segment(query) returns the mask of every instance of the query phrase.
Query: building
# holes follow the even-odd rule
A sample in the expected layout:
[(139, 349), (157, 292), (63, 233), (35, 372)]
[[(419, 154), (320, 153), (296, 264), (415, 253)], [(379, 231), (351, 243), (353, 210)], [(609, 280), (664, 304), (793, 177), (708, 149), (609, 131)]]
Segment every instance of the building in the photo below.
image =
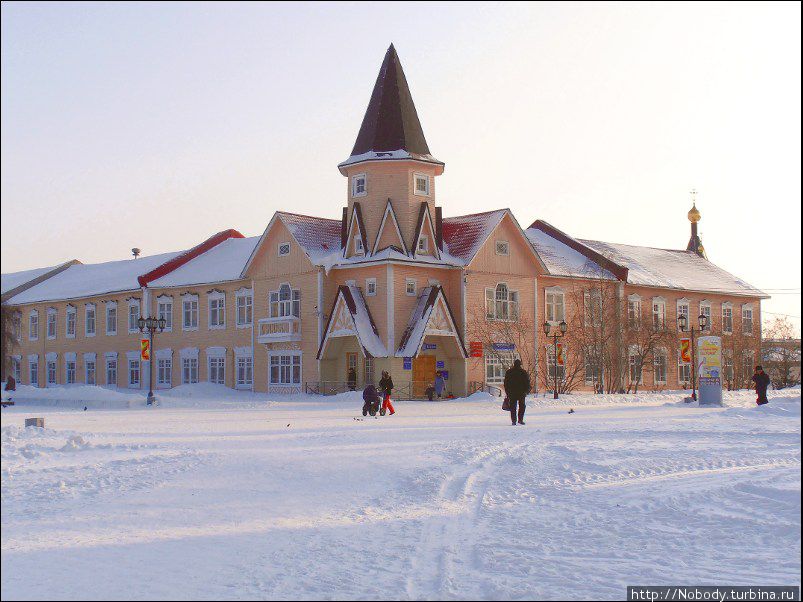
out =
[[(149, 364), (140, 359), (138, 317), (165, 317), (166, 331), (157, 335), (152, 361), (157, 389), (206, 380), (235, 388), (282, 392), (330, 392), (376, 380), (383, 369), (392, 373), (399, 397), (419, 397), (438, 371), (446, 376), (448, 389), (457, 396), (501, 383), (505, 369), (516, 355), (534, 372), (539, 389), (550, 387), (556, 376), (562, 388), (623, 390), (634, 387), (669, 388), (688, 386), (692, 368), (681, 359), (677, 315), (708, 315), (712, 331), (728, 338), (725, 372), (735, 382), (759, 355), (762, 292), (709, 262), (696, 231), (700, 215), (695, 206), (688, 215), (693, 230), (686, 250), (665, 250), (577, 239), (538, 219), (524, 230), (509, 209), (445, 218), (437, 197), (437, 180), (446, 166), (430, 153), (397, 52), (391, 45), (386, 54), (353, 149), (338, 167), (345, 180), (347, 201), (338, 220), (277, 211), (260, 237), (246, 238), (234, 230), (224, 230), (186, 251), (92, 265), (76, 263), (36, 273), (3, 275), (4, 302), (13, 315), (16, 343), (11, 366), (19, 382), (41, 386), (80, 383), (147, 389)], [(569, 330), (556, 347), (544, 331), (544, 321), (556, 326), (566, 320)], [(351, 368), (357, 381), (348, 382)]]

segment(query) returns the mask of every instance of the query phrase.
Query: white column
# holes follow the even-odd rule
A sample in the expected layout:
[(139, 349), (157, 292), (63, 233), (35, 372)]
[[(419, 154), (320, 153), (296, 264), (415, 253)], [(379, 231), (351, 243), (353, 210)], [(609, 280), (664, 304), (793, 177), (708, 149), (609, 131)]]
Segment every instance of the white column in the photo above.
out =
[(394, 305), (395, 301), (394, 284), (394, 276), (393, 265), (389, 263), (387, 267), (387, 346), (388, 354), (392, 357), (395, 353), (395, 335), (394, 331), (395, 327), (394, 321), (395, 311)]

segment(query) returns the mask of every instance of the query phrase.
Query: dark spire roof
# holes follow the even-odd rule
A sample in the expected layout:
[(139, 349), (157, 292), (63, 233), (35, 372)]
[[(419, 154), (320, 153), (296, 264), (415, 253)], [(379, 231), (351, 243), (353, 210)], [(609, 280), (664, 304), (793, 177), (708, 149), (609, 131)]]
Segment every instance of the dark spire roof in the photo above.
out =
[(400, 61), (392, 43), (387, 51), (374, 87), (361, 127), (351, 154), (353, 156), (375, 151), (391, 151), (403, 149), (412, 154), (421, 155), (429, 155), (430, 153)]

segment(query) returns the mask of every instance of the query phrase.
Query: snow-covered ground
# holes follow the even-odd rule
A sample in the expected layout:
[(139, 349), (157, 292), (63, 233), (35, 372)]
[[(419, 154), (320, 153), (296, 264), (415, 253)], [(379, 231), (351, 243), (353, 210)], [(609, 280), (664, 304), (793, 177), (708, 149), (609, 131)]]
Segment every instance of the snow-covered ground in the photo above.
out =
[[(627, 584), (801, 584), (800, 390), (773, 392), (770, 405), (757, 409), (749, 392), (727, 393), (725, 408), (699, 408), (680, 403), (681, 393), (599, 397), (581, 394), (562, 399), (530, 398), (526, 426), (511, 427), (497, 400), (484, 396), (442, 403), (398, 402), (396, 416), (363, 420), (357, 396), (281, 398), (227, 393), (201, 386), (161, 395), (159, 408), (95, 409), (16, 406), (2, 410), (2, 599), (251, 599), (316, 598), (623, 599)], [(23, 428), (24, 417), (44, 416), (46, 429)]]

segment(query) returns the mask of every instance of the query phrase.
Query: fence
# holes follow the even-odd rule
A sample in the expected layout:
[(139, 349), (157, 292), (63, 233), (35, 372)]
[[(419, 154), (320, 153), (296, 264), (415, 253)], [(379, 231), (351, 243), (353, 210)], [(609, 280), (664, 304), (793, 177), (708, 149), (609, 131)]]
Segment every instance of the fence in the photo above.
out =
[[(306, 382), (304, 388), (305, 393), (309, 394), (324, 395), (334, 395), (347, 392), (351, 390), (361, 391), (365, 386), (365, 382), (359, 382), (350, 384), (346, 381), (318, 381), (316, 382)], [(395, 384), (392, 394), (393, 400), (419, 400), (428, 398), (427, 389), (433, 384), (429, 381), (408, 381)], [(498, 391), (498, 395), (502, 395), (498, 387), (492, 387)]]
[(470, 381), (469, 384), (468, 395), (472, 394), (476, 392), (480, 391), (488, 393), (497, 397), (503, 397), (503, 391), (501, 387), (493, 385), (487, 384), (481, 381)]

